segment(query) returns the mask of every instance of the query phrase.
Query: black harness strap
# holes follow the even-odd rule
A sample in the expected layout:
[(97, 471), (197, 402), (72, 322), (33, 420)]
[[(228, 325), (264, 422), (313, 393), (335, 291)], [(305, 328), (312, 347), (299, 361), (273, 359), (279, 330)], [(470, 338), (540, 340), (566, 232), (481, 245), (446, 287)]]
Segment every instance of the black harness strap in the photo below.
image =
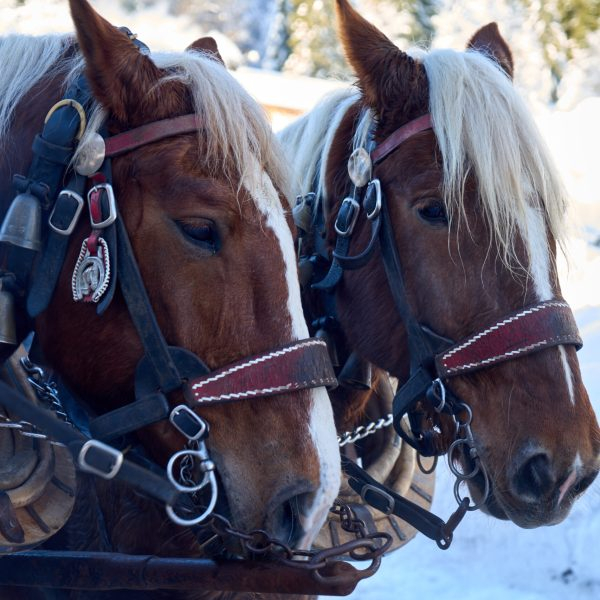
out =
[(150, 361), (161, 391), (167, 393), (180, 388), (182, 384), (182, 379), (171, 356), (151, 305), (138, 267), (134, 258), (134, 254), (122, 219), (119, 215), (116, 221), (118, 254), (118, 265), (120, 285), (132, 320), (144, 347), (146, 358)]
[(342, 455), (342, 466), (344, 471), (348, 476), (348, 484), (365, 502), (385, 514), (394, 514), (437, 543), (441, 549), (446, 549), (450, 546), (453, 536), (453, 532), (466, 513), (469, 502), (468, 499), (464, 499), (449, 520), (445, 522), (440, 518), (407, 499), (397, 494), (373, 478), (353, 461)]
[(172, 505), (177, 501), (179, 494), (167, 479), (124, 458), (121, 452), (97, 440), (88, 438), (73, 427), (57, 419), (53, 412), (33, 404), (6, 384), (0, 381), (0, 403), (20, 418), (36, 425), (51, 438), (65, 445), (70, 451), (79, 468), (107, 479), (112, 479), (126, 483), (158, 501)]

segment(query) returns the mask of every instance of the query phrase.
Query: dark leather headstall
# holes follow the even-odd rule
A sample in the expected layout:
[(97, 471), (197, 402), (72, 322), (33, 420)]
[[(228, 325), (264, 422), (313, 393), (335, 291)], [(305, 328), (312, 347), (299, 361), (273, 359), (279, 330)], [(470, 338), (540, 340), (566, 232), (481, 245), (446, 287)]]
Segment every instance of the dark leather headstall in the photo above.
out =
[[(387, 203), (380, 181), (372, 176), (364, 188), (356, 186), (354, 193), (341, 203), (335, 224), (336, 241), (332, 259), (326, 277), (311, 286), (324, 293), (324, 304), (331, 306), (331, 293), (340, 281), (344, 271), (362, 268), (374, 254), (375, 247), (379, 246), (390, 290), (397, 310), (406, 329), (410, 360), (410, 378), (398, 389), (393, 402), (394, 427), (398, 434), (423, 456), (437, 456), (443, 452), (432, 442), (432, 433), (423, 430), (423, 407), (456, 416), (465, 405), (445, 385), (449, 379), (557, 345), (570, 344), (579, 349), (582, 343), (572, 312), (566, 302), (556, 299), (525, 307), (485, 327), (457, 343), (437, 334), (417, 320), (408, 301), (401, 264)], [(453, 530), (468, 509), (469, 501), (465, 499), (447, 523), (409, 502), (374, 480), (362, 469), (346, 459), (342, 464), (349, 477), (349, 485), (368, 502), (384, 512), (396, 514), (436, 541), (441, 548), (447, 548), (451, 542)], [(406, 141), (420, 133), (432, 129), (431, 116), (426, 114), (402, 126), (377, 145), (371, 139), (367, 146), (373, 168), (385, 160)], [(349, 256), (351, 237), (361, 212), (360, 196), (363, 210), (371, 226), (371, 236), (366, 248), (356, 255)], [(408, 416), (410, 431), (402, 424), (404, 415)]]
[[(69, 241), (83, 210), (86, 188), (92, 231), (83, 243), (80, 261), (95, 256), (111, 277), (102, 291), (79, 290), (80, 281), (73, 278), (73, 294), (80, 293), (84, 302), (98, 302), (97, 313), (102, 314), (110, 304), (118, 280), (132, 321), (143, 345), (144, 353), (135, 373), (135, 401), (92, 420), (90, 424), (91, 438), (57, 420), (49, 410), (35, 406), (0, 382), (0, 402), (14, 414), (32, 423), (71, 450), (77, 466), (82, 470), (107, 479), (115, 479), (131, 485), (166, 505), (174, 521), (184, 525), (190, 523), (171, 514), (187, 489), (166, 478), (158, 467), (150, 469), (128, 460), (122, 451), (106, 442), (166, 418), (197, 449), (189, 452), (199, 458), (206, 474), (213, 476), (214, 466), (203, 444), (209, 427), (194, 410), (198, 406), (270, 396), (323, 386), (336, 386), (336, 381), (324, 342), (316, 339), (301, 340), (229, 365), (211, 373), (203, 361), (187, 349), (169, 346), (164, 338), (151, 305), (123, 222), (119, 214), (116, 196), (111, 183), (111, 158), (163, 139), (197, 131), (203, 127), (201, 118), (195, 114), (157, 121), (111, 137), (98, 135), (91, 155), (82, 159), (95, 166), (89, 172), (70, 165), (86, 123), (86, 116), (91, 104), (91, 95), (83, 74), (65, 93), (65, 98), (50, 110), (41, 134), (36, 137), (33, 146), (34, 158), (27, 177), (16, 177), (17, 192), (25, 188), (40, 197), (48, 225), (45, 229), (45, 245), (40, 255), (11, 251), (10, 269), (26, 294), (28, 313), (32, 318), (44, 311), (49, 304), (62, 269)], [(185, 403), (171, 409), (166, 395), (177, 390), (183, 390)]]

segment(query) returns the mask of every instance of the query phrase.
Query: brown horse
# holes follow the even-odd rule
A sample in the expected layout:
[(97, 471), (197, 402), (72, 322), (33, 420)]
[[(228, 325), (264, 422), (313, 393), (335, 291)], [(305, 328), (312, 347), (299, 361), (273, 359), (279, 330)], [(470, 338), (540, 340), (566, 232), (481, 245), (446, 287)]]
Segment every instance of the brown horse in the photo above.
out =
[[(410, 335), (434, 341), (446, 350), (453, 340), (466, 340), (443, 355), (444, 360), (472, 347), (538, 312), (551, 309), (569, 312), (562, 299), (556, 268), (556, 254), (563, 230), (565, 198), (550, 157), (528, 111), (512, 85), (513, 57), (494, 23), (482, 28), (469, 41), (467, 51), (435, 50), (407, 55), (364, 19), (344, 0), (337, 0), (340, 35), (349, 60), (358, 77), (358, 88), (332, 95), (281, 134), (303, 195), (316, 191), (317, 199), (312, 217), (317, 231), (300, 250), (317, 268), (335, 247), (338, 272), (345, 269), (330, 295), (335, 308), (320, 315), (335, 316), (343, 344), (399, 379), (401, 388), (410, 376), (435, 368), (411, 369)], [(549, 347), (535, 324), (530, 330), (535, 339), (531, 348), (498, 340), (503, 351), (495, 357), (489, 347), (468, 365), (464, 362), (456, 375), (436, 364), (439, 388), (462, 401), (455, 414), (461, 424), (468, 420), (465, 404), (471, 408), (473, 442), (459, 442), (465, 452), (454, 449), (453, 456), (470, 472), (473, 456), (479, 456), (481, 468), (469, 482), (470, 495), (489, 513), (527, 528), (556, 523), (566, 517), (572, 504), (596, 476), (599, 466), (600, 432), (581, 377), (575, 350), (577, 335), (570, 315), (571, 333)], [(438, 452), (446, 451), (455, 434), (453, 420), (436, 416), (429, 403), (416, 406), (432, 423)], [(399, 266), (394, 272), (384, 258), (395, 244)], [(378, 238), (374, 231), (381, 212), (391, 231), (386, 239), (385, 220)], [(367, 181), (378, 179), (381, 197), (365, 186)], [(312, 291), (306, 294), (312, 307), (325, 297)], [(401, 277), (406, 294), (396, 295)], [(356, 406), (348, 408), (348, 416), (356, 415)], [(331, 283), (333, 267), (325, 281)]]
[[(211, 370), (309, 336), (302, 312), (291, 226), (285, 207), (286, 170), (263, 112), (226, 71), (211, 39), (198, 40), (183, 54), (153, 55), (140, 51), (131, 38), (99, 16), (85, 0), (72, 0), (71, 9), (78, 40), (68, 37), (10, 37), (0, 41), (1, 134), (0, 193), (6, 212), (12, 174), (27, 173), (34, 135), (42, 130), (45, 114), (62, 96), (67, 85), (85, 71), (92, 95), (92, 116), (78, 148), (81, 153), (101, 126), (109, 137), (150, 123), (196, 113), (201, 124), (196, 130), (140, 146), (112, 159), (112, 175), (119, 213), (131, 240), (133, 252), (159, 326), (168, 344), (185, 348), (201, 358)], [(207, 444), (227, 500), (218, 506), (240, 529), (263, 528), (289, 544), (310, 547), (339, 488), (339, 456), (331, 407), (323, 386), (275, 396), (200, 407), (196, 410), (211, 426)], [(49, 307), (36, 318), (35, 327), (46, 360), (95, 415), (126, 405), (134, 399), (134, 372), (144, 350), (119, 289), (104, 315), (98, 315), (93, 303), (73, 302), (71, 279), (83, 239), (90, 234), (90, 224), (82, 217), (71, 236), (63, 268)], [(116, 484), (102, 484), (100, 502), (107, 528), (103, 532), (91, 505), (70, 526), (71, 548), (182, 556), (199, 554), (196, 535), (171, 523), (161, 508)], [(184, 438), (165, 420), (137, 433), (146, 453), (161, 465), (184, 445)], [(181, 402), (179, 391), (169, 396), (171, 406)], [(23, 332), (28, 325), (22, 314), (18, 328)]]

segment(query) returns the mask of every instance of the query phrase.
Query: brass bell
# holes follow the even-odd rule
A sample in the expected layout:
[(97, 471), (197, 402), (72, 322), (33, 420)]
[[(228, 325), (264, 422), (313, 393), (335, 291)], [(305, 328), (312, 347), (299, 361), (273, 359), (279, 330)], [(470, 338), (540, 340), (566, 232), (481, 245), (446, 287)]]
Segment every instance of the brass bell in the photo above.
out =
[(10, 244), (18, 247), (35, 251), (41, 250), (41, 229), (42, 213), (40, 200), (28, 192), (17, 194), (8, 210), (0, 229), (0, 242)]
[(338, 380), (341, 386), (354, 389), (365, 390), (371, 389), (372, 385), (372, 368), (371, 363), (362, 358), (354, 351), (349, 357), (343, 367), (338, 376)]
[(2, 281), (0, 280), (0, 344), (17, 345), (17, 340), (15, 323), (14, 300), (12, 293), (6, 290)]

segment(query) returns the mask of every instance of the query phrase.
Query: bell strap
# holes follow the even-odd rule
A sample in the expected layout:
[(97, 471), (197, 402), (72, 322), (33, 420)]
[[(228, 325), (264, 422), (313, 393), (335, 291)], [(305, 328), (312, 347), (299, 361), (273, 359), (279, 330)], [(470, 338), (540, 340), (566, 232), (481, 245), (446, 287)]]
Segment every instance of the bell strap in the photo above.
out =
[(539, 351), (549, 347), (565, 344), (575, 345), (578, 350), (583, 346), (572, 311), (566, 302), (558, 300), (552, 300), (539, 303), (514, 312), (470, 337), (455, 344), (436, 357), (436, 366), (439, 377), (446, 378), (464, 374), (497, 364), (521, 356)]
[(312, 338), (298, 341), (280, 348), (233, 363), (202, 377), (190, 379), (186, 387), (186, 397), (190, 404), (209, 404), (229, 402), (245, 399), (270, 396), (323, 386), (334, 387), (338, 384), (329, 359), (326, 343), (321, 339)]

